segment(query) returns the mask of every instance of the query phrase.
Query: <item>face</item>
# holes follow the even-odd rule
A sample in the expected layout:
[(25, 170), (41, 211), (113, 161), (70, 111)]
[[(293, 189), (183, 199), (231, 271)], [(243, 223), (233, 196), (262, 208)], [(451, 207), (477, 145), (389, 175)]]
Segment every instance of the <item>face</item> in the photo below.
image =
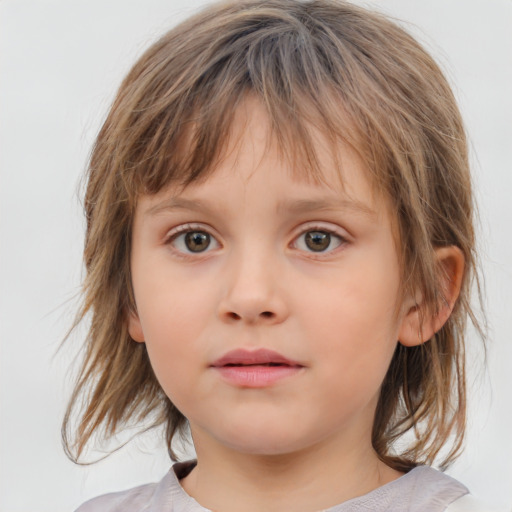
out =
[(380, 387), (395, 348), (402, 319), (395, 314), (399, 284), (399, 269), (391, 221), (385, 203), (373, 195), (363, 165), (348, 148), (342, 150), (342, 188), (332, 161), (326, 157), (322, 162), (325, 184), (298, 177), (272, 146), (267, 147), (267, 119), (259, 103), (247, 101), (239, 110), (232, 130), (239, 138), (206, 181), (188, 186), (184, 191), (170, 187), (156, 195), (140, 197), (134, 221), (131, 265), (137, 312), (130, 319), (130, 332), (135, 341), (144, 341), (157, 378), (169, 398), (189, 420), (194, 438), (243, 453), (268, 454), (290, 453), (354, 432), (370, 433)]

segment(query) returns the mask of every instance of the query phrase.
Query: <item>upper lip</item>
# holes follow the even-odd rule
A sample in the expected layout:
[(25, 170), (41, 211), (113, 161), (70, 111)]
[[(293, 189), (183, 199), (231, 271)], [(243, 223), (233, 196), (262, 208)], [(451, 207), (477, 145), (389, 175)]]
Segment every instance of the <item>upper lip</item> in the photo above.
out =
[(253, 365), (274, 363), (278, 364), (282, 364), (290, 366), (304, 366), (297, 362), (289, 359), (275, 351), (261, 348), (261, 349), (252, 350), (244, 349), (236, 349), (228, 352), (224, 355), (213, 362), (211, 366), (216, 367), (220, 367), (228, 365)]

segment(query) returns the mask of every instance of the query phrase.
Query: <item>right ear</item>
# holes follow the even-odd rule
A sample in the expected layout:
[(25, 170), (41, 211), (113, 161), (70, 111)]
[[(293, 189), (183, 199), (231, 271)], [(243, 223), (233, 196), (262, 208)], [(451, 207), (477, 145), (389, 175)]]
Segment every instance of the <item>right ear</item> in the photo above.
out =
[(144, 342), (145, 340), (140, 320), (138, 314), (134, 311), (129, 312), (128, 325), (128, 330), (131, 337), (134, 341), (139, 342)]

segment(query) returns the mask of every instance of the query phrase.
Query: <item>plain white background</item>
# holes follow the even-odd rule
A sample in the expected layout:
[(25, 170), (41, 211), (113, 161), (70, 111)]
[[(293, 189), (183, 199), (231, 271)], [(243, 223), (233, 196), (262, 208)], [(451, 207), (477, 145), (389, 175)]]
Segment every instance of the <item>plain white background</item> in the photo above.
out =
[[(119, 82), (139, 54), (159, 35), (204, 3), (198, 0), (4, 0), (0, 4), (0, 329), (1, 343), (0, 366), (0, 512), (67, 512), (94, 495), (160, 479), (169, 466), (165, 451), (154, 435), (135, 441), (106, 460), (90, 467), (79, 467), (67, 460), (60, 445), (60, 424), (71, 385), (73, 357), (81, 340), (78, 332), (63, 351), (55, 353), (73, 318), (82, 271), (81, 262), (83, 223), (77, 186), (91, 145)], [(512, 0), (432, 0), (428, 2), (405, 0), (381, 0), (372, 4), (399, 19), (431, 50), (446, 71), (460, 101), (472, 143), (472, 160), (481, 215), (482, 259), (487, 289), (487, 306), (490, 331), (488, 370), (483, 372), (480, 350), (471, 349), (471, 403), (467, 451), (449, 471), (488, 503), (512, 509), (512, 347), (509, 324), (512, 314), (512, 149)], [(478, 344), (473, 336), (469, 344)]]

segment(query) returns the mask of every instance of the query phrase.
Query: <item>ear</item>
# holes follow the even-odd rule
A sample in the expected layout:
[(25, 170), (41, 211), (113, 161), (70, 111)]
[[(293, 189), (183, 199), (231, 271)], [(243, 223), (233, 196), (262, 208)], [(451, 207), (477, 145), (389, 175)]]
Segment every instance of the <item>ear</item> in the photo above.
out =
[(417, 298), (407, 308), (401, 323), (399, 334), (399, 342), (405, 346), (414, 346), (422, 344), (431, 338), (435, 333), (439, 331), (448, 319), (459, 295), (464, 273), (465, 261), (462, 251), (457, 246), (449, 246), (436, 249), (436, 258), (441, 268), (440, 277), (443, 297), (441, 298), (442, 302), (434, 315), (422, 314), (422, 300)]
[(138, 314), (134, 311), (130, 311), (128, 319), (128, 330), (131, 337), (134, 341), (139, 342), (144, 342), (145, 340), (140, 320)]

